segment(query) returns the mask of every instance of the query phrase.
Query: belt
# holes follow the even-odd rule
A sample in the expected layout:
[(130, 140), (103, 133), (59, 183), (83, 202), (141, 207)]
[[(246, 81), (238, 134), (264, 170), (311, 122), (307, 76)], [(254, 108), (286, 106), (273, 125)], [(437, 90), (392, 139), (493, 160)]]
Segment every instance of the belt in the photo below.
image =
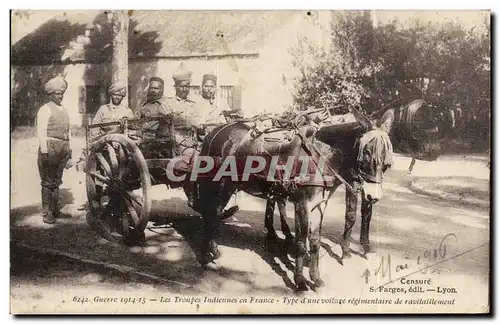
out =
[(48, 137), (46, 138), (52, 140), (65, 141), (69, 141), (69, 136), (65, 136), (65, 139), (52, 137)]

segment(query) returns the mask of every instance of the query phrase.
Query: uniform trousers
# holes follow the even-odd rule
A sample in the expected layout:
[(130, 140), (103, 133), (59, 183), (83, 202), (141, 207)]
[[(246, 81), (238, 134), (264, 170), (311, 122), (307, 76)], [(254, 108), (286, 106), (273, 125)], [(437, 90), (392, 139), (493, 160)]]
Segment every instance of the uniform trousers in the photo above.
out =
[(39, 148), (38, 153), (38, 167), (41, 180), (42, 210), (44, 216), (54, 217), (58, 215), (59, 211), (59, 187), (62, 183), (63, 172), (66, 164), (71, 157), (71, 152), (68, 140), (67, 141), (49, 138), (47, 141), (47, 154), (42, 154)]

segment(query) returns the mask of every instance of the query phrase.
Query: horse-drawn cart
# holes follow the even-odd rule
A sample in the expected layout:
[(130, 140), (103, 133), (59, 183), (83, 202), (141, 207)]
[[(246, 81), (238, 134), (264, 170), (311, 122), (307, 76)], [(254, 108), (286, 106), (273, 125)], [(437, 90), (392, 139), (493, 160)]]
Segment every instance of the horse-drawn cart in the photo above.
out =
[[(183, 184), (169, 181), (166, 172), (168, 165), (176, 155), (176, 144), (172, 117), (160, 117), (135, 119), (91, 125), (86, 127), (86, 187), (88, 202), (87, 222), (98, 234), (110, 241), (128, 244), (136, 242), (144, 238), (144, 232), (148, 222), (151, 209), (151, 187), (158, 184), (165, 184), (171, 187), (179, 187)], [(91, 136), (92, 131), (113, 128), (95, 138)], [(167, 128), (168, 132), (163, 131), (160, 139), (155, 132), (158, 127), (159, 123), (163, 129)]]

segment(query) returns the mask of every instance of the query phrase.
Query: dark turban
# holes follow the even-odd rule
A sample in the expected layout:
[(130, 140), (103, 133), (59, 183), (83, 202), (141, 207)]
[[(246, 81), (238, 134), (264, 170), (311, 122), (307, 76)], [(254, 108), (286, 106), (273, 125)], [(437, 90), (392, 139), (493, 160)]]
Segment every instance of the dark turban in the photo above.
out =
[(150, 83), (155, 81), (161, 83), (163, 86), (164, 84), (164, 80), (162, 78), (158, 77), (151, 77), (149, 81)]

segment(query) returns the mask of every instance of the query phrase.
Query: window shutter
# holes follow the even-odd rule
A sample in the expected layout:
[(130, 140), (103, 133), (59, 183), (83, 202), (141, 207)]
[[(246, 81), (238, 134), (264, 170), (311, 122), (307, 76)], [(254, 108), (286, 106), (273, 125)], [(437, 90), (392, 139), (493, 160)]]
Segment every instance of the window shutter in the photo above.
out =
[(233, 110), (237, 110), (241, 109), (242, 90), (241, 86), (239, 85), (235, 85), (233, 89), (232, 102), (232, 108)]
[(79, 86), (79, 91), (78, 108), (78, 112), (81, 114), (85, 114), (86, 112), (86, 88), (85, 86), (81, 86), (80, 88)]

